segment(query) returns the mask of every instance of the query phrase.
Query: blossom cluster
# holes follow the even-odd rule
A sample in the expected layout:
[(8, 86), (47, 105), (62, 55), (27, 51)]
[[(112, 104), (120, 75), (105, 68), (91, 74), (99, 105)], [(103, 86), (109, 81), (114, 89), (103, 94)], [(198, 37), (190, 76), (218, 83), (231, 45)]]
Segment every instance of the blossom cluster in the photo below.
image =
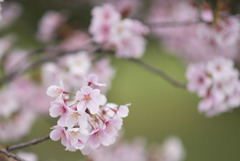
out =
[(214, 12), (208, 4), (203, 5), (200, 11), (196, 4), (190, 1), (185, 0), (181, 1), (175, 0), (168, 1), (158, 0), (153, 6), (149, 15), (148, 21), (154, 24), (161, 23), (170, 22), (168, 23), (175, 22), (181, 23), (188, 22), (196, 22), (188, 25), (177, 26), (158, 27), (157, 26), (153, 28), (153, 32), (159, 37), (162, 38), (164, 44), (174, 53), (181, 58), (190, 62), (197, 62), (206, 61), (212, 59), (216, 57), (221, 56), (236, 60), (239, 60), (238, 52), (239, 48), (240, 38), (240, 24), (239, 20), (236, 16), (227, 14), (226, 12), (221, 12), (221, 10)]
[(114, 143), (118, 134), (118, 131), (121, 129), (123, 122), (122, 118), (127, 117), (129, 111), (128, 106), (131, 104), (123, 105), (119, 106), (113, 103), (108, 103), (105, 95), (101, 94), (99, 89), (94, 88), (94, 86), (102, 86), (105, 84), (99, 83), (96, 75), (91, 75), (85, 78), (85, 85), (82, 86), (80, 90), (75, 93), (67, 92), (64, 88), (62, 83), (60, 81), (60, 86), (50, 86), (47, 90), (47, 94), (52, 97), (56, 97), (56, 99), (52, 102), (49, 111), (51, 117), (56, 117), (60, 116), (56, 126), (53, 127), (53, 130), (50, 134), (50, 138), (55, 141), (61, 139), (61, 143), (66, 147), (66, 150), (72, 151), (81, 150), (83, 154), (87, 154), (93, 150), (101, 146), (108, 146)]
[(57, 84), (58, 80), (62, 80), (65, 84), (65, 89), (69, 91), (70, 91), (77, 88), (82, 85), (84, 85), (85, 81), (82, 78), (93, 73), (97, 76), (98, 80), (99, 81), (107, 85), (103, 86), (96, 86), (96, 88), (100, 89), (104, 94), (110, 88), (112, 79), (113, 79), (115, 72), (114, 68), (110, 65), (110, 60), (106, 57), (100, 58), (96, 61), (96, 55), (88, 53), (84, 51), (79, 51), (79, 52), (72, 54), (68, 55), (58, 59), (57, 63), (47, 63), (42, 66), (42, 75), (43, 83), (46, 87), (52, 84)]
[(135, 16), (140, 13), (139, 12), (142, 6), (141, 1), (137, 0), (130, 0), (132, 1), (126, 0), (117, 1), (115, 0), (104, 0), (100, 1), (91, 0), (87, 2), (90, 2), (90, 4), (100, 6), (98, 5), (102, 5), (108, 3), (114, 6), (119, 13), (121, 13), (122, 17), (131, 17)]
[(45, 94), (43, 89), (31, 80), (28, 78), (19, 78), (7, 86), (4, 87), (0, 94), (0, 100), (1, 104), (0, 113), (0, 139), (2, 142), (13, 141), (17, 140), (26, 135), (30, 130), (35, 120), (37, 115), (46, 113), (48, 110), (48, 103), (50, 100)]
[(185, 157), (185, 152), (184, 148), (180, 139), (176, 137), (170, 137), (166, 139), (162, 145), (155, 145), (153, 146), (148, 150), (145, 149), (145, 141), (142, 139), (136, 138), (132, 143), (122, 142), (118, 142), (112, 146), (95, 150), (90, 153), (89, 158), (93, 161), (183, 161)]
[(223, 112), (228, 111), (240, 105), (240, 82), (238, 78), (239, 74), (238, 70), (234, 68), (233, 61), (222, 57), (221, 57), (202, 63), (198, 63), (189, 65), (186, 75), (188, 81), (188, 90), (192, 92), (197, 92), (199, 96), (204, 98), (199, 104), (198, 108), (200, 112), (204, 112), (208, 116), (216, 115)]
[(112, 50), (116, 51), (117, 56), (126, 58), (130, 57), (134, 57), (138, 58), (142, 56), (144, 52), (145, 48), (145, 41), (143, 35), (148, 34), (148, 28), (139, 21), (138, 20), (134, 20), (127, 18), (122, 18), (120, 13), (110, 4), (106, 4), (99, 7), (95, 7), (92, 11), (92, 16), (93, 16), (89, 30), (93, 36), (93, 40), (98, 43), (102, 44), (103, 48)]

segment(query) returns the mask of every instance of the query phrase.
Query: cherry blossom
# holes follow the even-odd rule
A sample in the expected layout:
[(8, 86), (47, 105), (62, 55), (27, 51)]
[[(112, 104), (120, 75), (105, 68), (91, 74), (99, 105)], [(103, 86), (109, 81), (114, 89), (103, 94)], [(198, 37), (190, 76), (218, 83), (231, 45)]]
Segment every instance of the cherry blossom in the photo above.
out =
[(38, 161), (38, 157), (33, 153), (20, 151), (21, 152), (17, 152), (17, 156), (18, 156), (26, 161)]
[(79, 90), (76, 94), (75, 100), (78, 102), (77, 107), (79, 111), (85, 111), (88, 107), (89, 111), (93, 114), (96, 114), (99, 110), (99, 106), (104, 104), (105, 102), (105, 96), (100, 94), (100, 90), (96, 89), (92, 89), (91, 87), (87, 86), (83, 86), (80, 91)]
[(183, 146), (182, 142), (178, 137), (172, 136), (171, 136), (164, 141), (162, 145), (153, 147), (150, 149), (149, 156), (149, 160), (154, 161), (182, 161), (185, 159), (186, 153)]
[[(118, 106), (118, 105), (111, 103), (112, 104), (107, 103), (106, 96), (100, 93), (99, 89), (93, 87), (96, 86), (98, 78), (94, 73), (86, 77), (91, 79), (85, 79), (85, 82), (83, 86), (75, 93), (63, 91), (61, 97), (57, 97), (55, 101), (52, 101), (50, 109), (50, 116), (55, 118), (56, 117), (61, 116), (57, 123), (57, 125), (53, 127), (53, 130), (50, 134), (51, 139), (55, 141), (61, 139), (62, 143), (66, 148), (66, 150), (72, 151), (81, 150), (83, 154), (89, 154), (93, 150), (102, 146), (109, 146), (115, 142), (119, 131), (122, 127), (123, 122), (122, 118), (127, 117), (129, 112), (128, 107), (130, 104)], [(94, 79), (89, 84), (89, 80), (92, 80), (92, 76)]]
[[(78, 53), (68, 55), (59, 59), (57, 63), (47, 63), (42, 66), (42, 72), (43, 85), (47, 87), (50, 85), (58, 83), (59, 79), (66, 83), (65, 84), (64, 89), (70, 91), (74, 89), (79, 87), (79, 85), (88, 85), (89, 81), (93, 84), (90, 85), (98, 89), (102, 92), (105, 93), (110, 88), (112, 79), (113, 79), (115, 72), (114, 68), (110, 65), (110, 61), (108, 57), (101, 58), (96, 61), (96, 55), (91, 55), (90, 53), (84, 52), (76, 52)], [(85, 80), (81, 78), (85, 76)], [(55, 88), (51, 87), (53, 91), (53, 89)]]
[(54, 39), (56, 35), (55, 34), (56, 31), (58, 27), (63, 24), (66, 20), (66, 16), (64, 14), (54, 11), (47, 11), (43, 16), (40, 22), (39, 23), (39, 30), (37, 34), (38, 41), (39, 40), (43, 42), (48, 42)]
[(146, 43), (143, 35), (148, 34), (148, 28), (140, 22), (136, 20), (128, 19), (130, 18), (121, 19), (121, 16), (113, 6), (109, 4), (106, 4), (100, 7), (95, 7), (92, 11), (92, 16), (93, 16), (90, 27), (89, 32), (93, 35), (93, 39), (98, 43), (102, 44), (104, 48), (109, 49), (116, 50), (117, 56), (126, 58), (130, 57), (134, 57), (138, 58), (142, 56), (144, 52)]
[(199, 96), (204, 98), (199, 104), (199, 111), (206, 113), (207, 116), (212, 116), (224, 112), (228, 111), (240, 105), (240, 101), (236, 98), (240, 98), (240, 82), (238, 78), (240, 73), (236, 70), (233, 65), (234, 65), (232, 60), (220, 57), (204, 63), (193, 64), (188, 67), (187, 74), (187, 78), (189, 82), (188, 85), (188, 90), (191, 92), (197, 92)]
[(233, 15), (229, 15), (225, 12), (219, 11), (216, 14), (213, 22), (214, 13), (208, 5), (204, 5), (202, 10), (200, 10), (194, 5), (188, 1), (180, 1), (174, 0), (172, 1), (157, 1), (157, 3), (154, 3), (149, 15), (149, 19), (150, 23), (173, 22), (197, 22), (190, 25), (186, 25), (175, 27), (154, 27), (153, 30), (156, 36), (157, 36), (163, 40), (163, 44), (174, 54), (181, 58), (190, 62), (200, 62), (215, 58), (221, 56), (229, 58), (235, 60), (239, 59), (238, 54), (238, 50), (240, 27), (240, 23), (237, 17)]
[(55, 86), (50, 86), (47, 90), (47, 92), (46, 92), (48, 96), (53, 97), (57, 97), (62, 95), (64, 91), (64, 89), (62, 81), (60, 81), (60, 86), (57, 86), (53, 85)]
[(74, 55), (76, 56), (71, 56), (67, 57), (66, 64), (69, 69), (69, 71), (70, 73), (82, 76), (86, 74), (89, 70), (91, 65), (91, 62), (86, 52), (80, 52), (76, 54)]
[[(19, 3), (15, 2), (9, 2), (5, 1), (3, 5), (1, 11), (2, 9), (1, 13), (1, 17), (0, 30), (5, 29), (10, 26), (21, 16), (23, 11), (22, 7)], [(0, 2), (0, 3), (4, 1), (3, 0)]]

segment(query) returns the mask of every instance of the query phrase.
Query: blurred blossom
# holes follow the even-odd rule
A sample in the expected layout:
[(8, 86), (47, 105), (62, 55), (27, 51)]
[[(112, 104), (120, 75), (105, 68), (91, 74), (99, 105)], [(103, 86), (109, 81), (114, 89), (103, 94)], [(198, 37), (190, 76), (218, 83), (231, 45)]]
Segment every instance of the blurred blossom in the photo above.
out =
[(143, 36), (148, 33), (148, 28), (141, 23), (140, 21), (136, 20), (129, 19), (127, 18), (123, 19), (118, 11), (110, 4), (106, 4), (99, 7), (95, 7), (92, 11), (92, 16), (93, 16), (89, 30), (93, 37), (94, 41), (103, 45), (103, 48), (108, 49), (115, 50), (118, 57), (122, 57), (127, 58), (132, 57), (139, 58), (144, 54), (146, 42)]
[(35, 120), (36, 116), (40, 114), (44, 114), (48, 111), (49, 107), (49, 99), (46, 95), (44, 89), (29, 79), (27, 78), (19, 78), (7, 85), (1, 90), (0, 95), (1, 106), (0, 113), (0, 139), (2, 142), (15, 141), (26, 135), (30, 130)]
[(146, 161), (146, 156), (145, 145), (143, 141), (144, 140), (136, 139), (134, 141), (130, 143), (126, 142), (119, 142), (109, 147), (98, 149), (92, 152), (89, 157), (92, 161)]
[(100, 89), (104, 94), (110, 88), (112, 79), (113, 79), (115, 72), (115, 70), (111, 66), (108, 58), (104, 58), (98, 59), (96, 62), (95, 57), (95, 55), (92, 55), (88, 53), (82, 51), (82, 52), (75, 53), (61, 58), (58, 61), (58, 63), (47, 63), (42, 66), (42, 78), (44, 86), (49, 86), (49, 85), (58, 83), (59, 79), (63, 81), (65, 85), (65, 89), (70, 91), (77, 88), (82, 85), (84, 85), (84, 80), (81, 78), (93, 73), (95, 73), (100, 83), (106, 84), (106, 86), (95, 86), (93, 87)]
[(107, 0), (98, 1), (92, 0), (91, 2), (96, 5), (102, 5), (108, 3), (112, 5), (116, 8), (118, 12), (120, 12), (123, 17), (127, 17), (131, 16), (129, 17), (135, 16), (138, 12), (139, 14), (139, 11), (141, 7), (142, 6), (141, 1), (137, 0)]
[(15, 2), (4, 2), (2, 6), (1, 13), (2, 19), (1, 17), (0, 29), (3, 29), (11, 25), (21, 16), (22, 12), (22, 8), (20, 4)]
[(56, 36), (56, 32), (59, 27), (66, 21), (66, 15), (65, 15), (62, 13), (54, 11), (47, 11), (43, 16), (40, 22), (39, 23), (37, 37), (38, 40), (46, 43), (52, 41)]
[(88, 46), (89, 48), (91, 47), (90, 40), (91, 40), (89, 36), (86, 33), (78, 31), (73, 32), (69, 37), (68, 37), (64, 40), (63, 41), (58, 47), (60, 50), (68, 51), (72, 51), (81, 50), (84, 48), (85, 50)]
[(70, 56), (66, 57), (66, 65), (69, 70), (70, 73), (73, 74), (79, 75), (82, 76), (86, 74), (90, 68), (91, 66), (91, 60), (89, 58), (88, 54), (85, 52), (80, 52), (74, 55), (75, 56)]
[(135, 139), (132, 143), (122, 142), (120, 141), (113, 145), (109, 147), (99, 149), (95, 150), (90, 153), (89, 157), (91, 161), (130, 161), (128, 160), (135, 161), (183, 161), (185, 158), (185, 151), (182, 143), (180, 139), (176, 137), (168, 137), (170, 138), (166, 139), (162, 145), (157, 145), (153, 146), (148, 150), (146, 149), (144, 140), (140, 139)]
[(0, 59), (2, 59), (2, 58), (7, 51), (11, 48), (14, 43), (16, 39), (14, 35), (7, 35), (7, 36), (0, 38)]
[[(81, 150), (83, 154), (89, 154), (91, 151), (103, 146), (108, 146), (114, 143), (122, 126), (123, 122), (123, 118), (127, 117), (129, 112), (128, 108), (129, 104), (119, 106), (112, 103), (108, 103), (105, 95), (100, 93), (100, 90), (93, 87), (92, 85), (99, 86), (97, 85), (103, 86), (98, 81), (96, 75), (91, 75), (85, 78), (95, 78), (95, 80), (85, 79), (85, 85), (76, 88), (79, 89), (76, 93), (68, 92), (63, 88), (59, 86), (50, 86), (47, 91), (47, 93), (50, 97), (55, 96), (57, 98), (51, 102), (51, 106), (49, 111), (51, 117), (60, 117), (57, 123), (57, 125), (52, 128), (53, 130), (50, 134), (50, 138), (55, 141), (60, 140), (61, 138), (61, 142), (66, 148), (66, 150), (71, 151)], [(57, 93), (53, 91), (59, 91), (58, 94), (53, 95), (52, 93)]]
[(35, 119), (35, 115), (30, 111), (26, 109), (23, 109), (13, 114), (10, 118), (6, 119), (4, 119), (0, 118), (0, 140), (3, 142), (16, 141), (27, 134), (30, 130)]
[(182, 143), (180, 139), (176, 137), (169, 137), (169, 138), (165, 140), (163, 144), (160, 146), (156, 146), (151, 148), (149, 154), (149, 161), (183, 161), (185, 158), (185, 151)]
[(21, 49), (15, 49), (8, 53), (8, 54), (5, 61), (4, 62), (4, 67), (5, 73), (9, 73), (8, 74), (15, 71), (20, 69), (21, 67), (21, 69), (30, 63), (25, 62), (27, 61), (25, 60), (28, 52), (28, 51)]
[(197, 92), (200, 97), (203, 97), (203, 100), (199, 104), (198, 108), (200, 112), (204, 112), (208, 116), (212, 116), (224, 112), (231, 110), (235, 107), (238, 107), (240, 104), (239, 96), (240, 98), (240, 82), (238, 78), (240, 73), (234, 67), (233, 61), (222, 57), (219, 57), (207, 62), (202, 63), (198, 63), (189, 65), (186, 75), (189, 82), (188, 85), (188, 90), (191, 92)]
[(21, 152), (17, 152), (17, 156), (18, 156), (26, 161), (38, 161), (38, 160), (37, 156), (33, 153), (25, 152), (19, 151)]
[(115, 75), (115, 69), (111, 66), (110, 65), (110, 59), (108, 58), (103, 58), (101, 59), (94, 64), (93, 69), (93, 73), (94, 73), (98, 76), (99, 82), (104, 83), (107, 85), (105, 86), (97, 87), (104, 93), (106, 93), (107, 90), (110, 89), (111, 85), (111, 81), (112, 81)]
[(169, 22), (199, 21), (201, 16), (206, 23), (201, 23), (193, 24), (185, 26), (171, 27), (162, 28), (155, 27), (153, 31), (157, 35), (163, 39), (163, 43), (174, 53), (178, 56), (188, 61), (193, 62), (199, 62), (208, 60), (219, 56), (223, 56), (232, 59), (237, 59), (238, 48), (240, 33), (240, 21), (234, 16), (226, 15), (220, 12), (216, 21), (217, 22), (213, 22), (213, 11), (206, 7), (200, 12), (198, 8), (187, 1), (176, 1), (165, 2), (161, 1), (161, 3), (157, 3), (153, 5), (152, 9), (149, 16), (149, 21), (154, 23)]

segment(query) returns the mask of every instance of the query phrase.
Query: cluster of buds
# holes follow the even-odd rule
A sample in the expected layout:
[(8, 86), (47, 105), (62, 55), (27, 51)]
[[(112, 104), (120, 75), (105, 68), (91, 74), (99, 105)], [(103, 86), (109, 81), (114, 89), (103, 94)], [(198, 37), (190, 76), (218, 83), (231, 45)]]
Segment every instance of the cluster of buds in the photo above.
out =
[(116, 51), (117, 56), (126, 58), (131, 57), (140, 57), (143, 55), (145, 48), (145, 40), (143, 37), (143, 35), (147, 34), (149, 29), (139, 21), (130, 19), (128, 18), (122, 19), (121, 15), (113, 6), (109, 4), (104, 5), (99, 7), (95, 7), (92, 12), (92, 16), (93, 16), (90, 27), (90, 32), (93, 36), (93, 40), (98, 43), (103, 45), (104, 48), (114, 50)]
[(189, 82), (188, 85), (188, 90), (192, 92), (197, 92), (200, 97), (204, 97), (204, 100), (201, 101), (199, 105), (199, 111), (204, 112), (209, 116), (221, 113), (229, 110), (240, 105), (240, 82), (238, 78), (240, 73), (234, 67), (233, 61), (222, 57), (203, 63), (199, 63), (190, 65), (186, 75)]
[(130, 104), (118, 106), (118, 105), (112, 103), (108, 103), (105, 95), (101, 94), (99, 89), (94, 88), (94, 86), (102, 86), (105, 84), (99, 83), (96, 75), (91, 75), (85, 78), (86, 84), (87, 85), (83, 85), (81, 89), (75, 93), (65, 91), (62, 83), (60, 83), (60, 86), (50, 86), (47, 90), (47, 94), (52, 97), (56, 97), (55, 101), (51, 102), (51, 106), (49, 110), (51, 117), (56, 117), (60, 116), (56, 126), (53, 127), (53, 130), (50, 134), (51, 139), (55, 141), (61, 139), (62, 144), (66, 147), (66, 150), (72, 151), (81, 150), (83, 154), (88, 154), (92, 150), (97, 148), (101, 146), (108, 146), (114, 143), (118, 134), (118, 131), (121, 129), (123, 121), (122, 118), (127, 117), (129, 112), (128, 107)]

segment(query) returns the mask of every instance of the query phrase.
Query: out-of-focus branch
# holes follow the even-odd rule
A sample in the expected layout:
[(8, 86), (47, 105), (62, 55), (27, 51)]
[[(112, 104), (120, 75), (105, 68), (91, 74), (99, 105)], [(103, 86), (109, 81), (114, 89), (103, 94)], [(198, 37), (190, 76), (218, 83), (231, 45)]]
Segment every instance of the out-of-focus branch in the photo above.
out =
[(203, 23), (208, 23), (202, 20), (203, 19), (199, 19), (197, 20), (181, 21), (164, 22), (151, 22), (147, 23), (148, 27), (152, 29), (157, 28), (172, 27), (176, 27), (187, 26)]
[(46, 136), (41, 138), (34, 139), (30, 141), (23, 143), (22, 143), (15, 145), (9, 146), (5, 149), (8, 151), (13, 151), (18, 149), (22, 149), (30, 146), (38, 144), (47, 140), (50, 139), (49, 135)]
[(179, 88), (184, 88), (185, 90), (186, 86), (184, 83), (180, 82), (172, 77), (170, 76), (166, 73), (160, 69), (154, 67), (150, 65), (139, 59), (132, 58), (128, 58), (130, 59), (126, 59), (128, 60), (135, 63), (149, 71), (159, 76), (165, 80), (172, 85)]
[(9, 146), (5, 149), (0, 149), (0, 154), (2, 154), (7, 157), (10, 158), (11, 158), (17, 161), (25, 161), (16, 155), (9, 152), (12, 151), (25, 148), (30, 146), (38, 144), (47, 140), (51, 138), (50, 137), (48, 134), (47, 136), (40, 138), (34, 139), (30, 141), (23, 143), (22, 143), (15, 145)]
[(4, 149), (0, 149), (0, 154), (2, 154), (7, 157), (10, 158), (11, 158), (17, 161), (25, 161), (16, 155), (9, 152)]
[[(23, 69), (15, 71), (1, 78), (0, 79), (0, 86), (6, 83), (10, 82), (19, 76), (23, 74), (28, 71), (36, 68), (42, 64), (47, 62), (56, 61), (56, 59), (66, 55), (76, 54), (75, 53), (80, 51), (81, 50), (71, 51), (58, 51), (43, 49), (39, 50), (37, 50), (33, 52), (30, 52), (35, 54), (38, 52), (36, 51), (43, 52), (51, 52), (52, 54), (47, 55), (35, 61), (28, 65)], [(96, 51), (100, 48), (97, 47), (88, 52), (91, 53), (98, 52)]]
[[(12, 81), (12, 80), (28, 71), (33, 69), (37, 67), (46, 62), (53, 61), (62, 56), (67, 55), (73, 54), (79, 51), (78, 49), (77, 51), (73, 51), (69, 52), (70, 51), (58, 52), (54, 53), (56, 54), (51, 54), (44, 57), (32, 63), (26, 67), (22, 70), (14, 72), (0, 79), (0, 85), (4, 84), (4, 83)], [(182, 88), (186, 88), (186, 85), (180, 82), (173, 78), (163, 71), (152, 66), (144, 62), (139, 59), (131, 58), (127, 58), (129, 59), (125, 59), (137, 64), (141, 66), (147, 70), (161, 77), (165, 80), (169, 82), (171, 84), (176, 87)], [(102, 50), (101, 48), (97, 47), (96, 47), (89, 53), (103, 52), (103, 53), (114, 54), (114, 51), (108, 50)]]
[[(180, 82), (169, 75), (162, 70), (154, 67), (151, 65), (139, 59), (135, 58), (127, 58), (124, 60), (127, 60), (133, 62), (138, 65), (144, 68), (150, 72), (155, 74), (159, 76), (168, 82), (172, 85), (176, 87), (186, 89), (186, 85), (184, 83)], [(114, 51), (110, 50), (105, 50), (99, 49), (98, 51), (102, 53), (112, 54), (116, 53)]]

